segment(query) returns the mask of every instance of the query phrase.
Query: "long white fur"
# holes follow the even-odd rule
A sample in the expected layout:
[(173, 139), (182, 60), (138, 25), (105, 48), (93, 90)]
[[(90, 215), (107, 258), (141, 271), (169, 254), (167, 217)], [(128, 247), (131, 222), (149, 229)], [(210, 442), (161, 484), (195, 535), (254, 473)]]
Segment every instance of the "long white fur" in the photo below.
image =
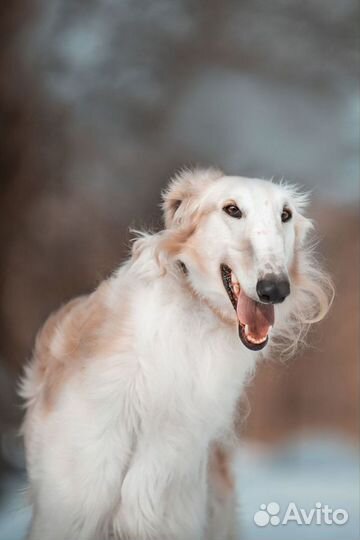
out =
[[(219, 269), (222, 262), (231, 265), (247, 295), (256, 298), (256, 281), (264, 271), (285, 272), (289, 277), (296, 262), (297, 282), (291, 280), (291, 295), (283, 304), (275, 307), (275, 323), (267, 350), (274, 346), (279, 353), (297, 341), (310, 321), (322, 318), (329, 307), (330, 285), (327, 276), (319, 270), (306, 248), (306, 236), (312, 225), (303, 215), (306, 199), (291, 187), (266, 181), (224, 176), (221, 171), (209, 170), (182, 171), (173, 181), (164, 195), (165, 230), (155, 234), (145, 234), (134, 242), (132, 257), (92, 296), (92, 307), (99, 301), (111, 320), (100, 320), (94, 330), (100, 344), (89, 357), (83, 357), (75, 347), (84, 347), (81, 325), (75, 340), (74, 360), (63, 352), (69, 350), (72, 311), (59, 318), (47, 348), (46, 367), (36, 351), (45, 345), (40, 333), (32, 362), (26, 369), (21, 392), (28, 406), (23, 428), (25, 439), (33, 516), (29, 540), (104, 540), (111, 538), (126, 540), (229, 540), (236, 537), (234, 514), (234, 492), (218, 485), (209, 462), (215, 444), (226, 447), (232, 434), (236, 405), (260, 355), (245, 348), (238, 338), (236, 317), (222, 284)], [(222, 209), (225, 201), (235, 201), (244, 213), (241, 220), (230, 218)], [(284, 203), (293, 211), (293, 219), (285, 225), (280, 217)], [(51, 376), (56, 382), (50, 405), (47, 400)], [(178, 266), (179, 259), (186, 265), (187, 274)]]

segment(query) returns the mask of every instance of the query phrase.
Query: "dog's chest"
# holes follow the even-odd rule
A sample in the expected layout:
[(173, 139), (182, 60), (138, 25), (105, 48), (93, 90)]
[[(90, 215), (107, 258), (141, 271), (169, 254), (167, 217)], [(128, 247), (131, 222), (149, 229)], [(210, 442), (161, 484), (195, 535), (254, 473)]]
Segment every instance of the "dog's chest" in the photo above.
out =
[(176, 436), (180, 433), (198, 436), (204, 442), (214, 439), (231, 426), (236, 403), (240, 396), (247, 375), (254, 365), (256, 356), (244, 348), (239, 339), (235, 321), (233, 326), (228, 326), (212, 312), (206, 304), (186, 293), (174, 282), (167, 283), (166, 279), (154, 282), (151, 287), (144, 287), (137, 289), (137, 296), (133, 304), (132, 317), (136, 337), (134, 353), (129, 361), (133, 367), (131, 384), (127, 386), (127, 401), (138, 409), (135, 413), (143, 419), (145, 425), (152, 425), (162, 432), (167, 429)]
[(208, 315), (204, 316), (200, 310), (186, 311), (180, 306), (173, 306), (164, 312), (162, 319), (155, 328), (147, 327), (146, 334), (142, 333), (143, 344), (141, 350), (146, 366), (151, 365), (152, 369), (147, 371), (147, 389), (149, 401), (153, 403), (165, 423), (182, 426), (186, 429), (199, 430), (210, 439), (216, 437), (231, 425), (235, 405), (240, 395), (247, 374), (255, 361), (243, 349), (236, 332), (236, 327), (230, 328), (219, 324), (217, 320)]

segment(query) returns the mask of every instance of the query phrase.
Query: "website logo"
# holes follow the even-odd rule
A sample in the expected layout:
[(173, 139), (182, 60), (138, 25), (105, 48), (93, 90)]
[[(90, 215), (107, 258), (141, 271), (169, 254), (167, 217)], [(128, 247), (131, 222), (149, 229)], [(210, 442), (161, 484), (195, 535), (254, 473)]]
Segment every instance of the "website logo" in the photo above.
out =
[(281, 512), (280, 505), (276, 502), (271, 502), (267, 504), (261, 504), (260, 509), (253, 515), (254, 523), (259, 527), (285, 525), (291, 522), (295, 522), (299, 525), (310, 525), (314, 524), (319, 525), (343, 525), (348, 522), (349, 516), (346, 510), (341, 508), (333, 509), (328, 505), (317, 502), (313, 508), (305, 509), (297, 506), (294, 502), (290, 502), (284, 512)]

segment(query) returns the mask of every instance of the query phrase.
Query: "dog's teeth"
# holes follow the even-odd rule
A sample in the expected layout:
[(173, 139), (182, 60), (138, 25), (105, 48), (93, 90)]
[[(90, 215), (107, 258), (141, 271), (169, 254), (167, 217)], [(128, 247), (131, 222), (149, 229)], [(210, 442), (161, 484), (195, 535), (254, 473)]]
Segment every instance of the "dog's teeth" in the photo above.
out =
[(233, 287), (234, 293), (238, 296), (240, 292), (240, 287), (238, 283), (233, 283)]
[(250, 334), (249, 331), (249, 326), (247, 325), (245, 325), (244, 330), (245, 335), (248, 340), (249, 341), (254, 344), (260, 344), (266, 341), (267, 337), (268, 336), (262, 337), (264, 338), (257, 339)]

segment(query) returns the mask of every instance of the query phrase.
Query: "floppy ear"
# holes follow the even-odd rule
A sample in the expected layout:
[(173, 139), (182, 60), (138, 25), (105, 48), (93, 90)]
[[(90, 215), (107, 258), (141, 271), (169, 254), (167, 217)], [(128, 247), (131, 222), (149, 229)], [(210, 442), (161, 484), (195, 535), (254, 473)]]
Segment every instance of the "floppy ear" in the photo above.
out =
[(295, 226), (295, 234), (297, 247), (303, 246), (308, 237), (309, 233), (314, 230), (314, 224), (312, 220), (300, 214), (298, 216), (298, 220)]
[(309, 234), (314, 228), (314, 224), (312, 220), (304, 215), (304, 212), (310, 204), (310, 192), (304, 191), (298, 186), (287, 182), (283, 180), (280, 182), (280, 186), (287, 192), (289, 197), (297, 211), (297, 218), (295, 227), (296, 241), (297, 247), (303, 246)]
[(200, 199), (200, 195), (204, 187), (224, 175), (220, 170), (209, 168), (211, 169), (184, 169), (175, 175), (162, 195), (163, 201), (162, 205), (165, 224), (166, 228), (178, 227), (184, 224), (193, 217), (199, 207)]

